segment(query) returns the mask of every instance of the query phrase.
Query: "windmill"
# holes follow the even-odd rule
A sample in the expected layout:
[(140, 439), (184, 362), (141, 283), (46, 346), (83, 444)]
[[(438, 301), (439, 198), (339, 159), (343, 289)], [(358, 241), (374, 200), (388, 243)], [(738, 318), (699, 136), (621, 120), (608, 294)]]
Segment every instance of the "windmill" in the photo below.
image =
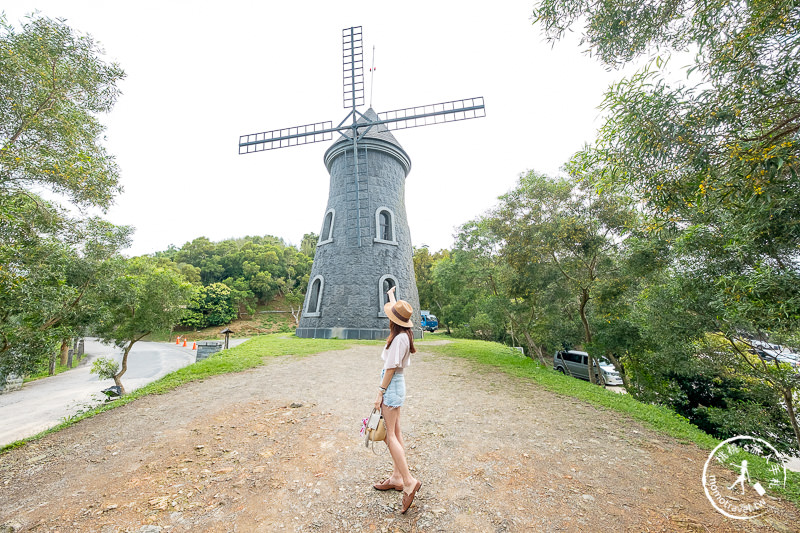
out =
[(325, 153), (324, 160), (330, 176), (329, 196), (297, 333), (298, 337), (364, 339), (378, 339), (387, 337), (389, 323), (383, 311), (387, 290), (395, 285), (397, 298), (407, 300), (414, 308), (415, 337), (421, 336), (418, 296), (414, 274), (411, 241), (404, 204), (405, 179), (411, 168), (410, 158), (390, 131), (483, 117), (485, 112), (483, 97), (471, 98), (377, 113), (371, 108), (361, 114), (357, 108), (364, 105), (364, 73), (362, 27), (345, 28), (342, 33), (343, 59), (343, 105), (350, 112), (335, 126), (328, 121), (240, 136), (239, 155), (332, 140), (335, 133), (340, 135)]

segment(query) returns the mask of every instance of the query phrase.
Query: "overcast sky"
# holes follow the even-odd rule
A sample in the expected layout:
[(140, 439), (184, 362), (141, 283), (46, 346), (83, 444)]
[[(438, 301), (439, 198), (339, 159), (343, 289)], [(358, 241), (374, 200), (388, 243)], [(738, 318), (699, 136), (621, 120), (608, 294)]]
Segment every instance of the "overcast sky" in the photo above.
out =
[[(413, 162), (406, 184), (406, 207), (414, 246), (428, 245), (432, 250), (451, 247), (456, 227), (488, 210), (530, 168), (554, 175), (573, 153), (592, 140), (598, 127), (603, 90), (621, 74), (608, 72), (581, 51), (574, 37), (550, 47), (530, 19), (534, 1), (368, 1), (258, 2), (148, 1), (13, 0), (2, 3), (9, 22), (16, 23), (34, 9), (51, 18), (64, 17), (70, 26), (93, 36), (128, 75), (120, 85), (123, 93), (111, 114), (101, 118), (107, 126), (107, 149), (117, 157), (124, 190), (106, 216), (112, 222), (136, 227), (130, 255), (150, 253), (203, 236), (215, 241), (248, 235), (274, 235), (298, 245), (306, 232), (319, 233), (327, 202), (329, 181), (322, 154), (333, 141), (239, 156), (237, 146), (240, 135), (329, 120), (337, 124), (347, 115), (342, 102), (342, 28), (363, 25), (365, 66), (371, 65), (374, 45), (376, 71), (371, 102), (377, 112), (479, 96), (485, 98), (486, 118), (398, 131), (394, 134)], [(367, 74), (367, 106), (371, 81)]]

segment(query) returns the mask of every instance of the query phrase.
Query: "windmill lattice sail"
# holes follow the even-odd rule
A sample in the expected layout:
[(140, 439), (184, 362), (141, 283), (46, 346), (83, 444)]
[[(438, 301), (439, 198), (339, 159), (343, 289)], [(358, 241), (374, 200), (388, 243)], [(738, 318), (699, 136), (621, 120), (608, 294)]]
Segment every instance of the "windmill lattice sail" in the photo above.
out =
[(306, 144), (331, 140), (334, 130), (331, 121), (317, 123), (240, 136), (239, 149), (239, 154), (251, 153)]
[(362, 26), (348, 28), (343, 30), (343, 101), (345, 109), (355, 109), (357, 106), (364, 105), (364, 72), (363, 57)]
[(396, 130), (444, 123), (485, 117), (485, 110), (483, 97), (472, 98), (408, 108), (378, 113), (378, 123), (386, 124), (387, 128), (391, 130)]
[[(485, 117), (484, 98), (476, 97), (377, 113), (377, 120), (367, 120), (363, 114), (356, 112), (359, 118), (357, 127), (359, 136), (372, 127), (383, 124), (390, 130), (397, 130)], [(333, 128), (331, 121), (318, 123), (240, 136), (239, 153), (244, 154), (331, 140), (334, 133), (343, 133), (356, 128), (355, 124), (341, 124)], [(352, 134), (346, 136), (352, 138)]]

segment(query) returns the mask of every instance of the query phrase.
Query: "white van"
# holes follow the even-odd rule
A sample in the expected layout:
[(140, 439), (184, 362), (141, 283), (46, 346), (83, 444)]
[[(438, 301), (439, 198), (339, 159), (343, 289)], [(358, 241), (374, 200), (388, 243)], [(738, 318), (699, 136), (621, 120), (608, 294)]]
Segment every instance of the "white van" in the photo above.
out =
[[(588, 364), (588, 353), (575, 350), (564, 350), (555, 352), (553, 363), (553, 369), (568, 375), (586, 380), (589, 380)], [(603, 357), (594, 357), (595, 365), (595, 382), (602, 385), (622, 385), (623, 381), (613, 365), (608, 360)]]

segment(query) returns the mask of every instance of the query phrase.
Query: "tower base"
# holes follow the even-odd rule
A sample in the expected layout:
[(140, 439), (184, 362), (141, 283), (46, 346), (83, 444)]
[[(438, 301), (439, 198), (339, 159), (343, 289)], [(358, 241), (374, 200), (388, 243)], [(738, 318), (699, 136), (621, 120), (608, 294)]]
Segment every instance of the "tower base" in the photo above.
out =
[[(384, 340), (389, 337), (390, 329), (351, 328), (337, 327), (339, 328), (296, 328), (296, 337), (305, 338), (337, 339), (356, 340)], [(413, 329), (413, 335), (415, 339), (422, 338), (422, 331), (418, 329)]]

